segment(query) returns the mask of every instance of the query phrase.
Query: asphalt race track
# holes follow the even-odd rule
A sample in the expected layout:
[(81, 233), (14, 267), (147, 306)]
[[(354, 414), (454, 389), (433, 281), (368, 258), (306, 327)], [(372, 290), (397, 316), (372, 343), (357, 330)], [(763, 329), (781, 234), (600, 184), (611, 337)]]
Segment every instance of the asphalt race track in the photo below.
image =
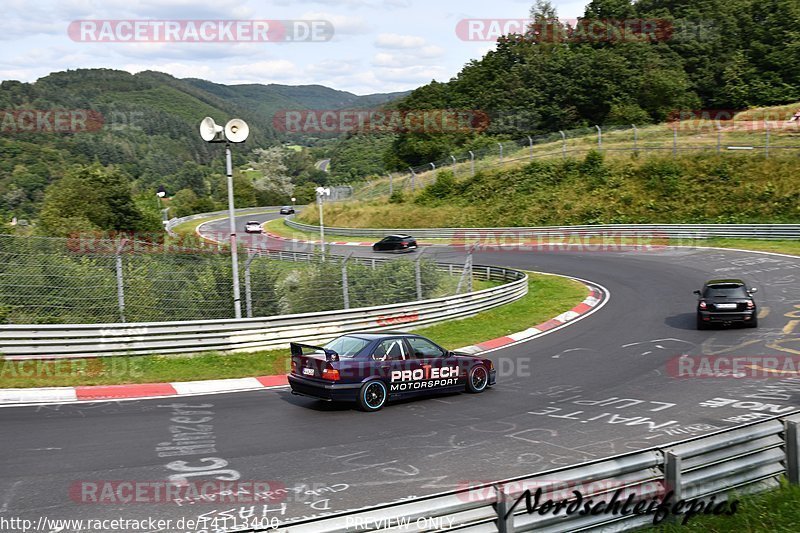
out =
[[(800, 319), (800, 259), (749, 252), (687, 249), (615, 252), (591, 251), (478, 251), (474, 262), (570, 275), (598, 283), (610, 291), (610, 301), (600, 312), (551, 334), (490, 353), (499, 372), (497, 386), (481, 395), (460, 394), (391, 404), (378, 413), (366, 414), (355, 409), (291, 396), (287, 389), (193, 397), (182, 401), (158, 400), (0, 408), (0, 516), (32, 519), (105, 518), (208, 518), (246, 514), (251, 507), (283, 521), (456, 489), (467, 483), (512, 477), (650, 447), (797, 410), (800, 405), (800, 378), (789, 376), (767, 378), (672, 378), (668, 362), (683, 355), (800, 355), (800, 328), (793, 332), (793, 320)], [(152, 503), (82, 503), (81, 489), (108, 480), (164, 481), (182, 471), (190, 481), (209, 480), (210, 475), (192, 476), (191, 467), (202, 467), (204, 458), (217, 457), (218, 475), (289, 489), (273, 500), (246, 503), (226, 501), (191, 501)], [(756, 295), (762, 314), (759, 329), (727, 328), (698, 332), (694, 326), (695, 289), (712, 277), (742, 277), (760, 290)], [(176, 425), (197, 425), (199, 418), (214, 431), (213, 455), (159, 457), (156, 448), (169, 441)], [(433, 246), (424, 253), (457, 259), (462, 251)], [(335, 253), (372, 254), (368, 248), (335, 247)], [(204, 231), (225, 232), (226, 221), (204, 225)], [(277, 240), (268, 246), (292, 249), (303, 246)], [(270, 219), (276, 215), (240, 217), (237, 221)], [(208, 412), (181, 416), (180, 410)]]

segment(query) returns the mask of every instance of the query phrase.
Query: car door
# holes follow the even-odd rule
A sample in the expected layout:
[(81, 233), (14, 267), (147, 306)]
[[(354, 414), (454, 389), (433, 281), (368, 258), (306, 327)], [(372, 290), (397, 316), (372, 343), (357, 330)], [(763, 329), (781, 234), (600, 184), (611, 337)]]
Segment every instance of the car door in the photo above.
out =
[(382, 340), (375, 347), (370, 357), (376, 375), (380, 376), (386, 383), (390, 396), (401, 396), (410, 389), (408, 383), (411, 379), (411, 374), (407, 372), (408, 366), (408, 351), (407, 347), (399, 336)]
[(423, 385), (418, 388), (416, 392), (425, 393), (457, 389), (463, 386), (464, 381), (461, 377), (462, 370), (459, 366), (457, 359), (450, 356), (448, 351), (440, 347), (427, 339), (420, 337), (409, 337), (405, 339), (409, 348), (412, 373), (413, 377), (422, 376)]

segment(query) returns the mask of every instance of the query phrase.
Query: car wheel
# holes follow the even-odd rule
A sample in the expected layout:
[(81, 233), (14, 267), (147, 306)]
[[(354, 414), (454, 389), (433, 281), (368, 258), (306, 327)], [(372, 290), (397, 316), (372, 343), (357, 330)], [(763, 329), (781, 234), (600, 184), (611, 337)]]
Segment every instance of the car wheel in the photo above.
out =
[(479, 393), (485, 390), (488, 384), (488, 371), (484, 365), (477, 365), (469, 371), (466, 387), (466, 390), (471, 393)]
[(697, 319), (697, 325), (696, 325), (698, 330), (704, 330), (708, 329), (708, 324), (702, 320), (702, 318), (698, 316)]
[(753, 317), (752, 321), (748, 322), (746, 322), (746, 327), (753, 328), (757, 328), (758, 326), (758, 319), (757, 317)]
[(368, 412), (372, 412), (380, 410), (385, 404), (387, 397), (387, 392), (386, 387), (382, 381), (378, 380), (373, 380), (364, 384), (361, 388), (359, 394), (359, 405), (362, 410)]

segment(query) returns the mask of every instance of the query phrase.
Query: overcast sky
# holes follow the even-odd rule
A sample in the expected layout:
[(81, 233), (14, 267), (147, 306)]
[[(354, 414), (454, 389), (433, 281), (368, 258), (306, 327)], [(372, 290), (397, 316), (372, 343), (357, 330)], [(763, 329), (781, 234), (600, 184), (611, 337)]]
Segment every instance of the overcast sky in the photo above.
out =
[[(179, 77), (197, 77), (225, 84), (258, 83), (319, 84), (360, 94), (409, 90), (434, 80), (445, 81), (455, 75), (469, 60), (480, 57), (494, 45), (489, 41), (465, 40), (456, 35), (457, 24), (463, 19), (521, 19), (526, 17), (533, 0), (219, 0), (205, 3), (193, 0), (2, 0), (4, 32), (0, 38), (5, 41), (0, 49), (0, 80), (12, 79), (31, 82), (51, 72), (80, 68), (104, 67), (129, 71), (158, 70)], [(240, 20), (322, 20), (331, 23), (335, 33), (330, 41), (282, 43), (270, 42), (84, 42), (93, 35), (98, 36), (105, 20), (149, 20), (170, 21), (188, 19), (198, 21)], [(559, 18), (573, 18), (580, 15), (587, 0), (555, 0)], [(82, 40), (69, 32), (70, 24), (80, 20), (97, 21), (97, 32), (85, 34)], [(117, 36), (126, 36), (121, 26), (114, 26)]]

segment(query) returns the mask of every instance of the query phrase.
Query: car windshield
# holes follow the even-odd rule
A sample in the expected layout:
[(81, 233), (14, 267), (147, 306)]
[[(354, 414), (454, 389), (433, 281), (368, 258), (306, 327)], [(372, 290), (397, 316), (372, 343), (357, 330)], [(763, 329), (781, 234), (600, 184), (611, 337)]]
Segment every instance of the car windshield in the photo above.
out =
[(733, 284), (719, 284), (717, 285), (711, 285), (706, 288), (704, 295), (707, 298), (746, 298), (748, 295), (743, 285)]
[(351, 358), (358, 354), (369, 342), (367, 340), (355, 337), (347, 336), (342, 336), (330, 342), (324, 346), (325, 349), (332, 350), (336, 352), (341, 357)]

